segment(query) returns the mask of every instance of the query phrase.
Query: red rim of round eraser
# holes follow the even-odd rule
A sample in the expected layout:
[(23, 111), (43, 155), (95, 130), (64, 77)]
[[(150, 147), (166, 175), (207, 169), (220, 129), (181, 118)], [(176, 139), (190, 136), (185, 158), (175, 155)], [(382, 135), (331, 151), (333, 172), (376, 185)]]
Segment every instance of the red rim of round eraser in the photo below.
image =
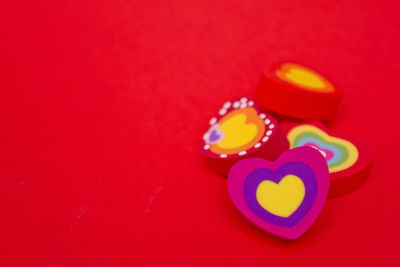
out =
[[(275, 118), (264, 112), (262, 112), (253, 99), (246, 97), (226, 101), (216, 114), (209, 121), (209, 127), (203, 136), (201, 153), (216, 172), (226, 177), (230, 169), (238, 160), (250, 157), (259, 157), (271, 160), (276, 159), (280, 154), (288, 149), (289, 144), (284, 134)], [(254, 130), (256, 127), (256, 134), (254, 137)]]
[[(310, 68), (301, 64), (280, 61), (266, 68), (263, 72), (255, 94), (255, 99), (260, 107), (264, 110), (273, 112), (282, 115), (290, 117), (308, 120), (328, 120), (332, 118), (338, 107), (343, 96), (342, 91), (333, 85), (323, 76)], [(314, 88), (304, 84), (311, 83), (307, 80), (311, 78), (319, 84), (313, 83)], [(296, 82), (296, 77), (303, 80), (301, 84)], [(308, 75), (305, 79), (303, 75)]]

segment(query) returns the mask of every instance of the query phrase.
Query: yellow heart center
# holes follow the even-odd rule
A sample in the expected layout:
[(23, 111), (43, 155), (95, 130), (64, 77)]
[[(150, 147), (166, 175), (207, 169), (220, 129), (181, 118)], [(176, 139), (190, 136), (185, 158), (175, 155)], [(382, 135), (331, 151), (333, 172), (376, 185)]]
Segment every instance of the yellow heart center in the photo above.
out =
[(301, 204), (304, 198), (305, 194), (305, 188), (304, 184), (300, 178), (294, 175), (287, 175), (277, 184), (269, 180), (266, 180), (260, 183), (256, 191), (256, 196), (257, 200), (262, 207), (269, 212), (275, 215), (282, 217), (288, 217), (294, 213)]
[(324, 88), (325, 86), (324, 82), (317, 76), (314, 73), (301, 69), (294, 68), (289, 70), (290, 71), (286, 73), (286, 77), (290, 80), (301, 85), (316, 88)]
[(228, 119), (220, 125), (220, 129), (225, 133), (224, 139), (219, 142), (218, 146), (225, 149), (230, 149), (243, 146), (247, 144), (253, 140), (256, 136), (258, 132), (258, 129), (256, 125), (251, 123), (247, 124), (245, 123), (247, 118), (245, 114), (241, 113), (235, 115)]
[(281, 65), (281, 69), (276, 70), (276, 75), (281, 79), (287, 82), (309, 90), (321, 92), (333, 92), (334, 88), (324, 77), (310, 69), (306, 68), (306, 67), (291, 63), (286, 63)]

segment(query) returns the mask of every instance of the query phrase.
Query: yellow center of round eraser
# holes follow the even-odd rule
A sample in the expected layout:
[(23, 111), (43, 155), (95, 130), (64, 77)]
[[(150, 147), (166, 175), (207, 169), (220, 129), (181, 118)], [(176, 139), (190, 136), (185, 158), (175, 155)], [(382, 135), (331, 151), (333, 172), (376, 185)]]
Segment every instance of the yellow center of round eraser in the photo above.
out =
[(278, 78), (287, 82), (288, 83), (295, 85), (304, 89), (321, 92), (331, 92), (335, 90), (331, 83), (322, 76), (316, 72), (310, 69), (303, 66), (291, 63), (282, 64), (280, 69), (276, 70), (276, 74)]

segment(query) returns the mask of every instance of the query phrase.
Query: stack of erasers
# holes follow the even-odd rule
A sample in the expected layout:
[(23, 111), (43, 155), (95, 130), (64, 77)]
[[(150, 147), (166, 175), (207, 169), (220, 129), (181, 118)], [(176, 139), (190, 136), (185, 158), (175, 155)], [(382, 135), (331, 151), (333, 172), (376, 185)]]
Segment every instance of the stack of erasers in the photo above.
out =
[(203, 136), (202, 154), (216, 172), (228, 178), (228, 190), (233, 203), (242, 214), (255, 225), (272, 234), (287, 239), (296, 239), (309, 229), (319, 214), (327, 198), (340, 196), (351, 192), (363, 185), (366, 181), (372, 160), (372, 154), (367, 146), (356, 139), (331, 132), (322, 122), (332, 119), (344, 94), (322, 76), (309, 68), (293, 63), (279, 62), (264, 71), (254, 97), (244, 97), (227, 101), (209, 121), (209, 128)]

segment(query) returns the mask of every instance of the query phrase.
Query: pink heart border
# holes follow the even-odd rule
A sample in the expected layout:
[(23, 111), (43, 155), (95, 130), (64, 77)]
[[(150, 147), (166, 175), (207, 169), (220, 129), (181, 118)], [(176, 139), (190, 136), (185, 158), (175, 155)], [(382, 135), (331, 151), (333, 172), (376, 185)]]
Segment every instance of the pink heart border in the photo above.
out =
[[(329, 170), (325, 158), (315, 149), (308, 147), (298, 147), (284, 152), (274, 163), (260, 158), (250, 158), (239, 161), (232, 167), (228, 175), (228, 190), (231, 198), (234, 204), (237, 208), (248, 220), (262, 229), (279, 237), (291, 240), (298, 238), (308, 230), (317, 218), (326, 200), (329, 189)], [(305, 216), (295, 225), (291, 227), (284, 227), (273, 224), (258, 217), (246, 204), (243, 191), (244, 182), (249, 174), (256, 169), (265, 168), (272, 170), (276, 170), (281, 165), (289, 162), (302, 162), (309, 166), (314, 173), (318, 187), (316, 196), (312, 206)]]

